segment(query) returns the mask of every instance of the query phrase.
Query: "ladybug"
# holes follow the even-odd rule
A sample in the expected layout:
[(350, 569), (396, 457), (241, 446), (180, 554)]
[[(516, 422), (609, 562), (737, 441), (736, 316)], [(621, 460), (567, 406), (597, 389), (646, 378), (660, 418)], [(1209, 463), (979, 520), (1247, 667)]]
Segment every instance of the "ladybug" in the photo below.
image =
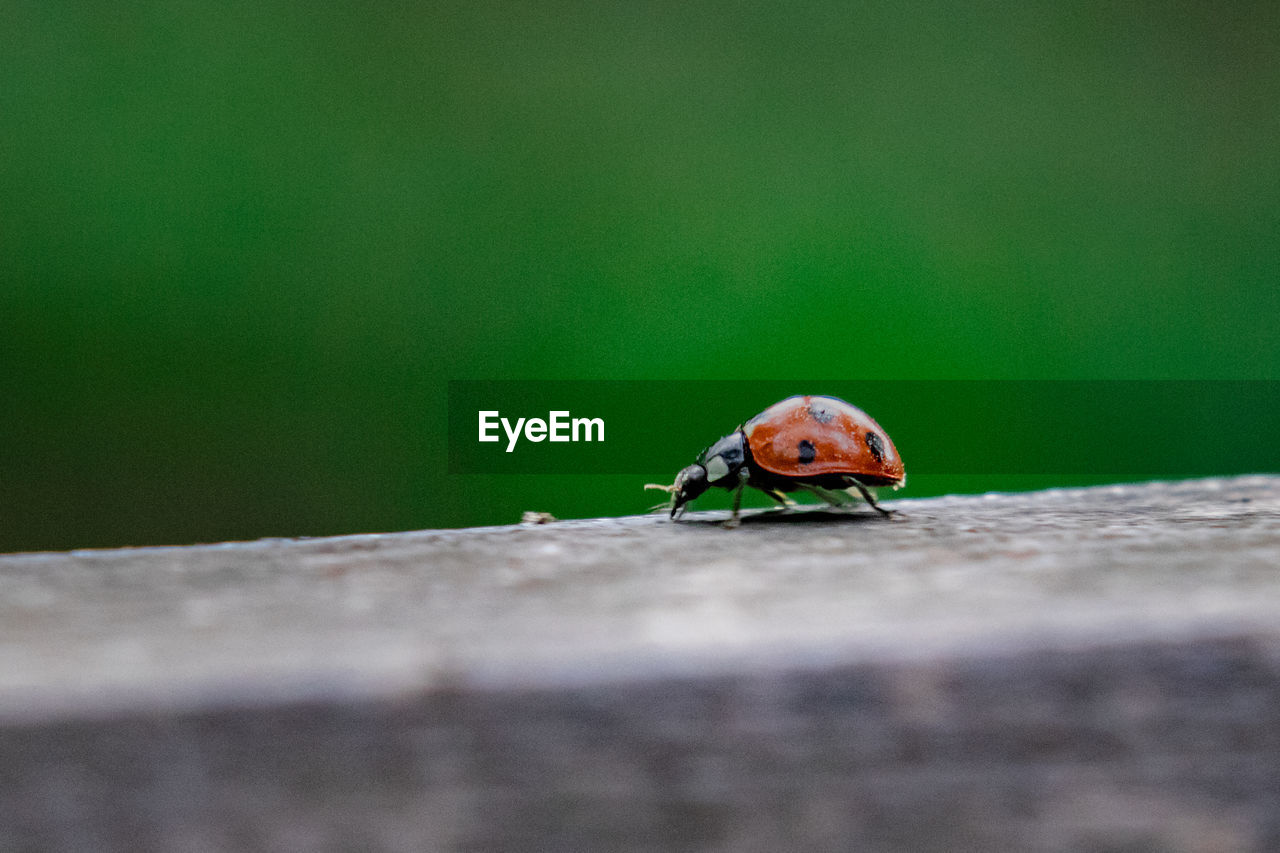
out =
[(795, 505), (785, 494), (801, 488), (813, 492), (834, 506), (849, 503), (855, 491), (886, 518), (891, 513), (878, 505), (868, 487), (889, 486), (896, 489), (906, 483), (903, 463), (887, 433), (864, 411), (842, 400), (827, 396), (793, 396), (771, 406), (703, 451), (695, 463), (681, 470), (671, 486), (647, 485), (671, 493), (670, 516), (674, 520), (688, 504), (712, 486), (734, 490), (733, 511), (727, 526), (737, 526), (743, 486), (756, 487), (786, 507)]

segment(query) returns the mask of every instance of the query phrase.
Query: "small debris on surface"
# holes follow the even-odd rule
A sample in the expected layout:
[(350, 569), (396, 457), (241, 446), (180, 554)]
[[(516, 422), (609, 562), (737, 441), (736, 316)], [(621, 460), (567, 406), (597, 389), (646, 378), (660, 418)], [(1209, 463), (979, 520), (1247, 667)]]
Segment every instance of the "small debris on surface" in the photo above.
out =
[(526, 511), (522, 514), (521, 523), (538, 525), (553, 522), (557, 520), (552, 513), (535, 511)]

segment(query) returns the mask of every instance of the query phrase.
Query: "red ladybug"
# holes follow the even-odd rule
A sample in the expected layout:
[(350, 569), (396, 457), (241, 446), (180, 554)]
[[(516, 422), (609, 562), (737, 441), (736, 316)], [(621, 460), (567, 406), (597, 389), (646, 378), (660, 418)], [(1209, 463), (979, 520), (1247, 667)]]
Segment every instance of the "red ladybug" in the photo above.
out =
[(672, 493), (670, 517), (674, 519), (690, 502), (712, 486), (734, 490), (733, 513), (728, 525), (736, 526), (743, 486), (758, 488), (785, 506), (794, 505), (784, 494), (799, 489), (810, 490), (835, 506), (850, 501), (855, 490), (874, 508), (886, 517), (891, 513), (878, 505), (867, 487), (888, 486), (898, 488), (906, 482), (903, 463), (887, 433), (865, 412), (840, 399), (825, 396), (793, 396), (773, 405), (703, 451), (696, 463), (681, 470), (672, 486), (647, 485)]

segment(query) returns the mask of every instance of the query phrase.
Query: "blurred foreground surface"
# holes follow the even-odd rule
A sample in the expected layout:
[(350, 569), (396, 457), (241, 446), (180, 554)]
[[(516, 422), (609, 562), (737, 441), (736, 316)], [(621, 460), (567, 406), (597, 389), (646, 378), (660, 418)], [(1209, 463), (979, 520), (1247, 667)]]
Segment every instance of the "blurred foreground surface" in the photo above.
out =
[(752, 514), (738, 531), (722, 530), (715, 512), (676, 525), (657, 517), (196, 547), (0, 556), (0, 848), (9, 849), (761, 850), (1275, 850), (1280, 841), (1280, 477), (1246, 478), (890, 502), (898, 517)]

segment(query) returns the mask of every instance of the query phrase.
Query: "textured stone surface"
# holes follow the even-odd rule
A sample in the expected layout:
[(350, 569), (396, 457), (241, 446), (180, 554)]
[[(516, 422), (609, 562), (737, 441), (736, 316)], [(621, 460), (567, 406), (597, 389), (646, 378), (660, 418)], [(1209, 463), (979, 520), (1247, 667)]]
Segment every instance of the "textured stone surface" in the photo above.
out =
[(688, 525), (648, 517), (307, 540), (0, 557), (0, 849), (762, 850), (1280, 850), (1280, 477), (1250, 478), (893, 502), (898, 517), (753, 514), (734, 532), (696, 514)]

